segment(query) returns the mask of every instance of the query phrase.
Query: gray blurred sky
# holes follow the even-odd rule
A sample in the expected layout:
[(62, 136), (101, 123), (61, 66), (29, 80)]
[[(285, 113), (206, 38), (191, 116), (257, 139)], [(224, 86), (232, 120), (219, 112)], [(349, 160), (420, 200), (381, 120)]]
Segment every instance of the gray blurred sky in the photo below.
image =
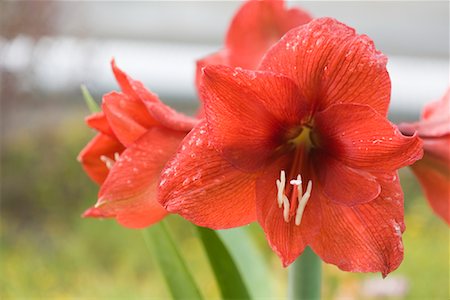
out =
[[(150, 2), (86, 2), (64, 3), (57, 24), (58, 31), (62, 34), (81, 36), (94, 36), (108, 38), (143, 39), (165, 41), (175, 41), (191, 43), (221, 44), (231, 17), (240, 5), (240, 1), (192, 1), (188, 2), (172, 1), (154, 1)], [(366, 33), (374, 39), (380, 49), (390, 54), (448, 56), (449, 14), (449, 1), (436, 2), (430, 1), (312, 1), (289, 1), (287, 6), (299, 6), (307, 10), (315, 17), (331, 16), (355, 28), (361, 33)]]
[[(93, 93), (98, 95), (117, 88), (110, 71), (109, 60), (114, 56), (122, 68), (138, 79), (168, 102), (195, 101), (196, 96), (193, 81), (195, 60), (220, 48), (230, 20), (241, 3), (236, 1), (184, 2), (163, 1), (141, 2), (79, 2), (1, 2), (0, 71), (19, 82), (17, 89), (43, 91), (42, 102), (47, 94), (77, 93), (80, 83), (86, 83)], [(404, 111), (417, 115), (425, 102), (441, 97), (449, 83), (449, 2), (411, 1), (341, 2), (306, 1), (302, 2), (288, 2), (288, 6), (302, 6), (315, 17), (330, 16), (344, 22), (371, 37), (379, 49), (388, 55), (390, 59), (388, 66), (393, 83), (392, 110)]]

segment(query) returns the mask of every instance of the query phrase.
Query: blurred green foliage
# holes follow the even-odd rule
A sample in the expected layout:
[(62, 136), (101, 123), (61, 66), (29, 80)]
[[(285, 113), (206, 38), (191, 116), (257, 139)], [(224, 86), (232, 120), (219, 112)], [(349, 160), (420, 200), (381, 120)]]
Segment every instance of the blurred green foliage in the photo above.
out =
[[(1, 163), (1, 256), (0, 299), (36, 298), (55, 298), (62, 299), (85, 298), (108, 299), (140, 299), (144, 298), (161, 299), (169, 297), (168, 291), (150, 252), (146, 247), (140, 231), (122, 228), (114, 222), (79, 218), (83, 211), (95, 203), (97, 186), (87, 178), (76, 159), (77, 154), (93, 134), (82, 123), (82, 116), (75, 115), (55, 127), (31, 132), (23, 131), (2, 140)], [(404, 236), (405, 260), (399, 269), (387, 278), (405, 278), (408, 284), (407, 292), (404, 296), (382, 299), (449, 299), (449, 238), (447, 226), (434, 216), (424, 200), (417, 184), (408, 172), (403, 172), (402, 177), (406, 195), (406, 218), (407, 230)], [(171, 215), (168, 219), (176, 240), (206, 298), (217, 298), (219, 294), (205, 255), (191, 227), (186, 226), (186, 221)], [(334, 266), (326, 265), (324, 269), (323, 295), (325, 299), (378, 299), (364, 293), (362, 287), (365, 281), (382, 276), (378, 274), (353, 274), (340, 271)], [(248, 227), (262, 252), (271, 265), (276, 281), (276, 292), (282, 299), (286, 294), (287, 272), (269, 248), (259, 227), (255, 224)]]

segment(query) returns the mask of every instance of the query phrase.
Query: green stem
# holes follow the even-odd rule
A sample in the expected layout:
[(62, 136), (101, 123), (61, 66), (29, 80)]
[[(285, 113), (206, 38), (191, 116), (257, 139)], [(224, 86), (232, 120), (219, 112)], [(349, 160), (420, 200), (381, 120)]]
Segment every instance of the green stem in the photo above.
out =
[(223, 299), (250, 299), (250, 295), (234, 260), (223, 242), (218, 235), (216, 231), (210, 229), (196, 226), (201, 241), (208, 257), (211, 267), (216, 279)]
[(179, 251), (179, 247), (175, 243), (166, 225), (166, 221), (164, 220), (143, 231), (146, 244), (159, 265), (161, 271), (173, 299), (203, 299), (200, 291), (192, 275), (189, 270), (183, 257)]
[(293, 300), (319, 300), (321, 292), (321, 261), (309, 247), (307, 247), (301, 256), (289, 267), (288, 274), (288, 299)]

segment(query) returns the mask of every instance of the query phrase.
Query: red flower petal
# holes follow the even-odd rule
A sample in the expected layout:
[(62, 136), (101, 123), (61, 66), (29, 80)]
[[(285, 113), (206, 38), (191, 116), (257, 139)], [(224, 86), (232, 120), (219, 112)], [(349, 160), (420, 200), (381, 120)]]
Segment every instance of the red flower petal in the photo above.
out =
[(174, 153), (180, 142), (184, 138), (184, 133), (177, 132), (157, 127), (154, 127), (126, 149), (112, 168), (106, 180), (102, 186), (99, 193), (99, 197), (96, 208), (107, 215), (114, 215), (117, 221), (124, 226), (134, 228), (141, 228), (152, 224), (162, 219), (167, 213), (157, 201), (156, 197), (157, 189), (157, 184), (160, 173), (165, 164)]
[(84, 218), (114, 218), (115, 216), (113, 213), (109, 212), (109, 213), (101, 209), (95, 207), (91, 207), (84, 212), (82, 216)]
[(369, 171), (393, 171), (411, 164), (422, 157), (422, 142), (417, 136), (407, 137), (402, 135), (395, 125), (391, 124), (386, 118), (378, 113), (370, 107), (365, 105), (349, 104), (337, 104), (322, 112), (316, 114), (314, 127), (317, 131), (320, 147), (330, 155), (347, 165), (356, 169), (360, 168)]
[[(306, 205), (300, 225), (295, 225), (295, 220), (291, 219), (289, 223), (284, 220), (283, 213), (283, 208), (279, 208), (277, 201), (277, 191), (276, 180), (279, 179), (281, 170), (286, 170), (288, 175), (292, 162), (290, 157), (284, 156), (267, 168), (262, 176), (258, 178), (256, 188), (257, 204), (257, 213), (258, 221), (265, 233), (270, 246), (277, 254), (281, 258), (283, 266), (285, 267), (292, 263), (303, 251), (306, 246), (320, 230), (321, 210), (316, 206), (321, 204), (314, 199), (314, 182), (313, 185), (313, 191), (311, 197)], [(287, 178), (288, 183), (292, 178)]]
[[(425, 139), (432, 138), (438, 138), (442, 136), (450, 134), (450, 88), (440, 101), (429, 103), (424, 109), (422, 118), (420, 121), (413, 123), (402, 123), (398, 125), (403, 134), (411, 135), (417, 130), (420, 137)], [(447, 149), (449, 146), (450, 144), (447, 144)]]
[(133, 98), (123, 93), (111, 92), (103, 97), (103, 103), (102, 108), (114, 133), (122, 144), (128, 146), (141, 136), (152, 126), (158, 124), (149, 114), (145, 105), (139, 100)]
[(446, 92), (444, 96), (438, 101), (433, 102), (428, 104), (424, 109), (422, 116), (423, 120), (434, 119), (440, 119), (443, 117), (449, 120), (450, 102), (450, 87)]
[(287, 128), (301, 124), (302, 120), (307, 114), (308, 108), (298, 93), (298, 89), (292, 81), (285, 77), (266, 72), (247, 71), (238, 68), (234, 69), (223, 66), (209, 66), (204, 69), (204, 84), (201, 92), (205, 102), (205, 111), (206, 117), (211, 127), (212, 140), (217, 149), (221, 149), (221, 154), (236, 167), (246, 170), (255, 170), (265, 163), (273, 154), (276, 148), (285, 142), (283, 136)]
[(449, 170), (450, 168), (450, 134), (446, 134), (448, 135), (432, 138), (422, 138), (423, 143), (424, 155), (429, 155), (441, 161), (441, 164), (446, 165)]
[(201, 90), (200, 89), (202, 78), (202, 69), (208, 65), (229, 65), (228, 60), (228, 51), (226, 50), (222, 50), (218, 52), (210, 55), (196, 62), (196, 76), (195, 81), (197, 89), (197, 90)]
[[(313, 249), (325, 262), (334, 264), (344, 271), (361, 272), (381, 272), (385, 276), (398, 267), (403, 258), (403, 246), (401, 237), (404, 230), (403, 215), (403, 196), (397, 174), (393, 173), (388, 176), (376, 178), (382, 186), (382, 192), (378, 198), (366, 204), (352, 206), (340, 205), (327, 200), (325, 196), (319, 197), (322, 216), (321, 231), (311, 245)], [(316, 187), (315, 194), (320, 194)]]
[(281, 73), (293, 79), (305, 94), (307, 99), (315, 102), (319, 111), (338, 103), (353, 103), (366, 104), (378, 111), (381, 115), (386, 116), (390, 97), (390, 81), (386, 66), (387, 59), (382, 53), (376, 50), (372, 41), (366, 35), (357, 35), (353, 29), (333, 19), (328, 18), (316, 19), (305, 25), (289, 31), (279, 42), (268, 51), (261, 65), (261, 69)]
[(167, 164), (161, 176), (160, 183), (159, 202), (170, 212), (177, 213), (196, 224), (216, 229), (220, 229), (241, 226), (252, 222), (256, 219), (255, 212), (255, 180), (253, 175), (240, 172), (223, 159), (213, 148), (208, 140), (207, 124), (203, 122), (194, 128), (185, 139), (174, 158)]
[(450, 114), (446, 113), (448, 112), (444, 110), (444, 114), (435, 118), (424, 119), (420, 121), (413, 123), (400, 123), (398, 126), (401, 132), (406, 135), (413, 135), (416, 130), (421, 138), (432, 138), (439, 137), (443, 135), (447, 135), (450, 134)]
[[(126, 104), (122, 103), (121, 112), (127, 120), (122, 120), (125, 122), (138, 123), (136, 124), (132, 124), (132, 128), (136, 130), (136, 125), (140, 125), (147, 128), (152, 125), (158, 124), (172, 130), (189, 131), (194, 127), (197, 122), (194, 118), (188, 117), (175, 111), (161, 102), (157, 95), (146, 89), (142, 83), (133, 79), (117, 67), (113, 59), (112, 64), (113, 71), (118, 82), (123, 92), (126, 96)], [(123, 136), (128, 141), (129, 137)], [(116, 119), (115, 121), (120, 121)]]
[(229, 60), (230, 66), (237, 66), (249, 69), (256, 69), (267, 49), (280, 39), (286, 32), (292, 28), (306, 23), (311, 20), (311, 16), (307, 13), (297, 8), (285, 9), (283, 1), (273, 0), (258, 1), (252, 0), (247, 2), (242, 6), (233, 19), (227, 34), (226, 41), (226, 47), (229, 51)]
[(116, 138), (110, 126), (104, 113), (105, 112), (100, 112), (92, 114), (91, 115), (85, 118), (85, 121), (89, 127), (107, 135), (113, 138)]
[(111, 62), (112, 69), (115, 77), (123, 93), (126, 94), (132, 98), (143, 101), (144, 99), (148, 101), (159, 101), (156, 97), (147, 90), (141, 82), (133, 79), (128, 75), (120, 69), (117, 66), (114, 59)]
[(448, 164), (439, 160), (432, 156), (425, 154), (423, 159), (412, 165), (412, 170), (418, 179), (426, 195), (427, 200), (437, 215), (438, 215), (450, 225), (450, 168)]
[(330, 200), (338, 204), (342, 204), (350, 206), (369, 202), (376, 198), (381, 193), (381, 188), (374, 176), (367, 172), (350, 168), (337, 160), (327, 155), (319, 154), (314, 158), (315, 173), (316, 172), (323, 187), (323, 191)]
[(78, 156), (78, 161), (82, 164), (83, 168), (90, 178), (98, 184), (102, 184), (109, 172), (109, 170), (104, 161), (100, 158), (103, 156), (114, 159), (115, 152), (116, 153), (120, 154), (124, 149), (123, 145), (115, 139), (114, 139), (107, 135), (100, 133), (95, 136), (83, 149)]
[(158, 100), (158, 102), (148, 101), (144, 101), (144, 104), (152, 117), (158, 124), (162, 126), (172, 130), (189, 132), (198, 122), (198, 120), (194, 118), (186, 116), (186, 115), (179, 113), (168, 106), (164, 104)]

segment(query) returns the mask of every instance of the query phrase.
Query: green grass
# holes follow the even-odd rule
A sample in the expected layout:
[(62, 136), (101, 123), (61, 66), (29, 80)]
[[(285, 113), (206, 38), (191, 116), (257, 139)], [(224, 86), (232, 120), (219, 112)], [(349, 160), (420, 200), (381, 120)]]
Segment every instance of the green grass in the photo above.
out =
[[(169, 294), (152, 255), (146, 247), (140, 231), (122, 228), (111, 220), (80, 219), (81, 212), (95, 202), (97, 187), (85, 175), (75, 159), (78, 152), (93, 134), (83, 126), (81, 118), (73, 118), (56, 127), (33, 135), (23, 132), (5, 142), (1, 153), (2, 175), (1, 246), (0, 299), (166, 299)], [(448, 229), (444, 222), (435, 217), (422, 197), (419, 189), (409, 174), (402, 176), (407, 195), (406, 216), (407, 230), (404, 235), (405, 259), (400, 268), (387, 277), (402, 277), (407, 280), (409, 287), (407, 294), (399, 299), (449, 299), (449, 240)], [(208, 299), (217, 298), (218, 291), (200, 244), (184, 220), (172, 215), (169, 220), (178, 245), (185, 255), (197, 281)], [(356, 274), (339, 271), (335, 266), (325, 265), (323, 293), (325, 299), (367, 299), (361, 289), (362, 282), (371, 278), (380, 278), (380, 274)], [(268, 246), (258, 226), (252, 224), (251, 229), (264, 255), (270, 261), (277, 280), (276, 287), (281, 298), (285, 295), (287, 273)]]

